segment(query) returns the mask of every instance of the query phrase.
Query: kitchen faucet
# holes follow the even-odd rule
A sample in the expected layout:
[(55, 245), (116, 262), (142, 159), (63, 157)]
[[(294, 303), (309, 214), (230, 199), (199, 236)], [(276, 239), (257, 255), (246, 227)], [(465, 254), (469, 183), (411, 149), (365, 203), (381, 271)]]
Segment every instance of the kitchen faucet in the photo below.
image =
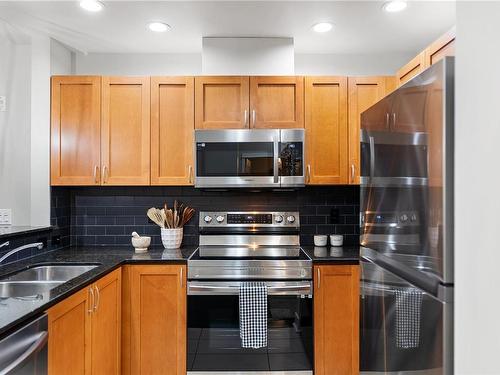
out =
[(1, 244), (0, 243), (0, 248), (5, 247), (3, 246), (7, 246), (11, 243), (8, 241), (5, 242)]
[[(12, 255), (18, 252), (32, 247), (37, 247), (40, 251), (43, 247), (43, 243), (41, 242), (36, 242), (38, 243), (33, 243), (25, 245), (23, 245), (12, 250), (8, 252), (0, 258), (0, 265), (4, 260), (8, 258)], [(3, 246), (5, 246), (5, 244), (4, 242), (0, 247)], [(8, 243), (8, 242), (6, 243), (7, 245)]]

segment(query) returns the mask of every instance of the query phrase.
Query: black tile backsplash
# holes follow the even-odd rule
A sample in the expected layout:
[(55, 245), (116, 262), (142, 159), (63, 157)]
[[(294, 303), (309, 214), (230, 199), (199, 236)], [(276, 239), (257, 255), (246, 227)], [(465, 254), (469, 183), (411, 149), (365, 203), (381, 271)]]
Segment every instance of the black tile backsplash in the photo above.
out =
[[(152, 245), (161, 245), (160, 229), (147, 218), (146, 212), (149, 207), (161, 207), (166, 200), (170, 207), (175, 199), (196, 209), (196, 214), (184, 229), (183, 245), (198, 245), (198, 212), (205, 210), (272, 210), (300, 211), (301, 224), (301, 244), (312, 245), (314, 234), (345, 234), (345, 244), (357, 244), (359, 240), (359, 186), (335, 186), (307, 187), (292, 191), (265, 191), (255, 192), (244, 190), (218, 191), (207, 191), (186, 187), (149, 187), (53, 187), (52, 192), (53, 207), (52, 214), (53, 224), (65, 229), (70, 223), (71, 245), (120, 245), (129, 244), (132, 231), (152, 236)], [(70, 214), (68, 218), (68, 202), (70, 206)]]

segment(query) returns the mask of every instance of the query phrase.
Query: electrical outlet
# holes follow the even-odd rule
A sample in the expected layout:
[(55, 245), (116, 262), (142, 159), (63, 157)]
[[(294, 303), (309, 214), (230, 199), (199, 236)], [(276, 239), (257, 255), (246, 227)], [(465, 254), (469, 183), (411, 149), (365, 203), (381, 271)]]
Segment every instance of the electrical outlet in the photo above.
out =
[(5, 112), (6, 110), (7, 103), (6, 102), (6, 96), (0, 96), (0, 112)]
[(0, 209), (0, 225), (11, 225), (12, 223), (12, 210), (10, 209)]

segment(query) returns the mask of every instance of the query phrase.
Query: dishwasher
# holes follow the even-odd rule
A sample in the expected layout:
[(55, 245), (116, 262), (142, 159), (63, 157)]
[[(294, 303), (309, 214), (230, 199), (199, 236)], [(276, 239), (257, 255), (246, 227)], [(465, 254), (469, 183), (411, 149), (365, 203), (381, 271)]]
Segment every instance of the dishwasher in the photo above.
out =
[(26, 324), (10, 335), (0, 340), (0, 375), (42, 375), (47, 374), (48, 340), (48, 322), (47, 315), (45, 314)]

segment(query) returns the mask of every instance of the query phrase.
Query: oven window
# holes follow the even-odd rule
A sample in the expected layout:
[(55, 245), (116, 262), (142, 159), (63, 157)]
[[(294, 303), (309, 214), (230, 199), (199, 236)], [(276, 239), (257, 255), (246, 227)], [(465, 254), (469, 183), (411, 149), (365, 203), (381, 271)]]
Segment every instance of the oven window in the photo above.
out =
[(240, 142), (236, 143), (220, 142), (199, 142), (196, 144), (197, 160), (197, 175), (200, 177), (226, 177), (249, 176), (273, 176), (273, 142)]
[(303, 176), (303, 151), (302, 142), (281, 142), (280, 145), (279, 158), (279, 162), (280, 176)]
[(239, 333), (239, 299), (238, 295), (220, 296), (213, 295), (207, 296), (197, 296), (188, 296), (188, 371), (290, 371), (313, 370), (312, 299), (295, 296), (268, 296), (268, 347), (257, 349), (242, 348)]

